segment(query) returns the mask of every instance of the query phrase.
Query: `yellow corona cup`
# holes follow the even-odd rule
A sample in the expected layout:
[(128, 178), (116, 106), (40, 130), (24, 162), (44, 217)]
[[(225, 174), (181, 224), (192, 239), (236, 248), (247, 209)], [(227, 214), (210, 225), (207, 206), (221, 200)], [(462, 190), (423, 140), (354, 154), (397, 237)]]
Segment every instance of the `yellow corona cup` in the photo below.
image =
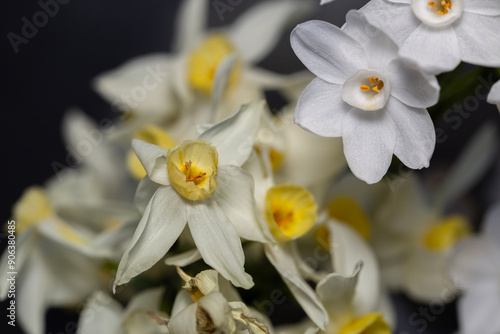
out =
[(210, 197), (215, 190), (217, 185), (216, 181), (218, 162), (218, 154), (216, 148), (206, 141), (184, 141), (183, 143), (169, 150), (167, 154), (167, 167), (170, 181), (175, 190), (181, 195), (187, 199), (192, 201), (204, 199)]

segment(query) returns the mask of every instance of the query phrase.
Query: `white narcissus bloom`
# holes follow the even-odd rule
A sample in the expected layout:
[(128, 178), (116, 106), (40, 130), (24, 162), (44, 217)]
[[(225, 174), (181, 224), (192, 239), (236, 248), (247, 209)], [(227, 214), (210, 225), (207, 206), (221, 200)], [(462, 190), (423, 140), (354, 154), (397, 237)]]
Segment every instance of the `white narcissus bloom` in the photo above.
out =
[(387, 23), (387, 32), (392, 35), (400, 47), (400, 55), (404, 58), (416, 63), (422, 68), (430, 73), (436, 74), (452, 70), (462, 61), (488, 67), (500, 67), (500, 46), (498, 34), (500, 30), (500, 2), (495, 0), (438, 0), (434, 1), (424, 0), (373, 0), (361, 9), (370, 18)]
[(101, 291), (95, 292), (88, 300), (79, 318), (77, 334), (118, 334), (133, 333), (164, 334), (169, 333), (168, 329), (166, 325), (168, 320), (167, 315), (162, 313), (159, 308), (164, 290), (163, 288), (155, 288), (140, 292), (129, 301), (125, 310), (122, 305), (105, 292)]
[(327, 137), (342, 137), (345, 155), (350, 168), (357, 177), (368, 183), (378, 182), (387, 171), (394, 153), (406, 166), (415, 169), (427, 167), (435, 146), (435, 133), (432, 121), (426, 109), (437, 102), (439, 94), (439, 88), (436, 78), (419, 71), (397, 58), (398, 46), (378, 25), (369, 23), (361, 12), (350, 11), (347, 16), (347, 23), (343, 30), (325, 22), (311, 21), (301, 24), (291, 33), (291, 44), (296, 54), (309, 70), (318, 76), (306, 88), (300, 98), (295, 111), (295, 122), (308, 131)]
[(114, 286), (121, 285), (153, 266), (167, 253), (184, 229), (187, 223), (198, 250), (205, 262), (218, 271), (237, 286), (249, 288), (253, 285), (252, 277), (244, 271), (244, 257), (240, 237), (261, 242), (267, 241), (262, 222), (257, 211), (253, 193), (254, 186), (252, 177), (239, 167), (247, 160), (251, 152), (264, 104), (261, 102), (243, 106), (232, 116), (202, 133), (196, 141), (187, 141), (169, 150), (134, 139), (132, 145), (147, 173), (138, 188), (136, 199), (139, 207), (144, 208), (144, 213), (131, 242), (120, 262)]
[(487, 212), (481, 234), (467, 239), (458, 244), (453, 250), (448, 262), (449, 273), (451, 278), (464, 292), (458, 301), (459, 328), (461, 334), (473, 334), (478, 333), (495, 334), (500, 332), (500, 318), (498, 314), (500, 307), (500, 265), (499, 261), (500, 255), (500, 204), (498, 203)]
[[(289, 76), (280, 76), (252, 66), (268, 55), (276, 44), (285, 28), (309, 11), (310, 5), (302, 1), (282, 0), (262, 3), (253, 7), (242, 15), (230, 26), (211, 30), (207, 29), (210, 3), (206, 1), (192, 0), (185, 0), (181, 4), (176, 21), (173, 52), (168, 54), (154, 54), (133, 59), (116, 69), (102, 74), (95, 79), (94, 86), (96, 90), (119, 109), (135, 114), (141, 119), (169, 121), (177, 116), (179, 112), (192, 114), (193, 110), (204, 109), (200, 114), (209, 115), (210, 94), (214, 86), (215, 73), (223, 59), (233, 54), (238, 57), (230, 73), (227, 92), (220, 102), (219, 117), (211, 121), (218, 121), (233, 112), (239, 105), (264, 98), (262, 90), (290, 86)], [(208, 118), (200, 122), (209, 122)]]
[(402, 290), (415, 300), (425, 303), (438, 299), (448, 301), (455, 291), (454, 285), (449, 282), (445, 268), (446, 259), (455, 244), (472, 232), (468, 219), (460, 214), (447, 212), (452, 204), (463, 194), (474, 185), (492, 163), (496, 155), (497, 138), (496, 127), (492, 124), (486, 124), (472, 139), (445, 178), (432, 193), (426, 191), (414, 174), (399, 181), (394, 190), (380, 207), (375, 218), (375, 226), (371, 240), (380, 262), (384, 281), (391, 289)]
[(499, 81), (493, 85), (491, 89), (487, 98), (487, 101), (492, 104), (496, 104), (499, 110), (500, 110), (500, 81)]
[(172, 310), (172, 315), (168, 325), (171, 334), (223, 333), (234, 334), (254, 333), (259, 334), (270, 334), (268, 319), (256, 311), (250, 309), (242, 302), (238, 293), (230, 283), (219, 276), (215, 270), (204, 270), (194, 277), (191, 277), (178, 268), (179, 273), (186, 283), (176, 297)]
[(45, 329), (45, 313), (48, 307), (70, 305), (81, 302), (89, 294), (106, 283), (101, 267), (105, 259), (114, 259), (131, 232), (128, 220), (133, 222), (139, 219), (133, 206), (115, 205), (108, 202), (93, 202), (89, 197), (99, 197), (97, 193), (85, 191), (94, 189), (85, 184), (93, 180), (87, 178), (79, 180), (76, 173), (67, 176), (62, 180), (53, 180), (47, 188), (33, 186), (27, 189), (13, 208), (13, 219), (9, 225), (16, 233), (16, 259), (14, 268), (9, 263), (9, 251), (3, 253), (0, 262), (0, 299), (6, 299), (9, 289), (8, 272), (16, 272), (16, 304), (18, 308), (17, 316), (21, 326), (28, 334), (42, 334)]

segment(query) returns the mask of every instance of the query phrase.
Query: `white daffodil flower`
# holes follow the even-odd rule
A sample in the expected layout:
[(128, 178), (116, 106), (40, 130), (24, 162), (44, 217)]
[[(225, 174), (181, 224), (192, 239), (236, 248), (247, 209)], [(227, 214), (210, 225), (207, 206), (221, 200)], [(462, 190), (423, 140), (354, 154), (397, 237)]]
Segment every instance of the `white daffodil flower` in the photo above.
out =
[[(317, 283), (316, 292), (328, 315), (328, 323), (325, 329), (318, 332), (330, 334), (359, 333), (391, 333), (391, 329), (395, 324), (394, 312), (387, 298), (381, 291), (379, 272), (375, 256), (366, 241), (352, 228), (344, 224), (330, 219), (326, 224), (329, 230), (328, 245), (331, 250), (331, 255), (334, 269), (334, 273), (328, 274)], [(308, 320), (300, 324), (278, 328), (278, 333), (316, 333), (317, 327)]]
[(470, 224), (465, 216), (458, 214), (447, 214), (450, 205), (470, 188), (484, 173), (494, 160), (497, 142), (496, 129), (492, 124), (488, 124), (477, 133), (461, 155), (448, 175), (434, 192), (434, 196), (427, 192), (415, 176), (405, 177), (389, 196), (387, 202), (382, 205), (376, 215), (374, 233), (371, 240), (380, 262), (384, 281), (389, 288), (405, 291), (411, 298), (421, 302), (428, 302), (437, 299), (447, 302), (456, 290), (447, 275), (445, 268), (446, 259), (455, 244), (471, 233)]
[(373, 0), (360, 10), (365, 12), (370, 20), (386, 22), (388, 32), (400, 46), (400, 56), (415, 63), (430, 73), (436, 74), (453, 70), (462, 61), (488, 67), (500, 67), (500, 45), (497, 34), (500, 29), (500, 2), (489, 0), (439, 0), (435, 1), (421, 0)]
[(357, 177), (368, 183), (378, 182), (387, 171), (394, 153), (406, 166), (415, 169), (427, 167), (435, 146), (435, 133), (433, 124), (426, 108), (436, 103), (439, 95), (439, 87), (435, 77), (425, 74), (403, 62), (397, 58), (398, 48), (395, 42), (383, 32), (383, 28), (376, 24), (368, 23), (363, 14), (356, 11), (350, 11), (347, 15), (347, 22), (343, 30), (322, 21), (311, 21), (301, 24), (291, 33), (291, 44), (296, 54), (309, 70), (318, 76), (306, 88), (300, 98), (295, 111), (295, 122), (308, 131), (327, 137), (342, 137), (345, 155), (350, 168)]
[(86, 182), (77, 182), (68, 176), (63, 181), (53, 180), (47, 189), (40, 187), (29, 187), (14, 206), (11, 227), (15, 227), (17, 237), (15, 266), (8, 263), (8, 252), (4, 252), (0, 261), (1, 276), (0, 291), (0, 299), (6, 299), (9, 289), (8, 272), (15, 272), (16, 300), (18, 307), (18, 318), (21, 325), (28, 334), (44, 333), (45, 328), (45, 312), (50, 306), (61, 305), (68, 305), (80, 302), (93, 290), (107, 283), (100, 269), (105, 259), (114, 259), (129, 235), (127, 221), (138, 221), (135, 208), (123, 206), (102, 206), (90, 201), (84, 202), (85, 197), (91, 195), (81, 193), (82, 189), (74, 188), (71, 193), (71, 187)]
[(487, 98), (488, 103), (495, 104), (496, 104), (499, 110), (500, 110), (500, 81), (499, 81), (493, 85), (491, 89)]
[[(173, 54), (155, 54), (134, 59), (114, 70), (102, 74), (95, 79), (94, 86), (97, 91), (119, 109), (153, 121), (158, 120), (169, 120), (179, 113), (200, 108), (200, 104), (209, 109), (209, 98), (214, 86), (215, 74), (223, 59), (235, 54), (236, 60), (230, 71), (227, 87), (228, 92), (220, 102), (218, 117), (211, 121), (217, 121), (227, 116), (242, 104), (263, 98), (263, 90), (289, 86), (291, 82), (289, 76), (281, 76), (253, 67), (272, 50), (285, 28), (309, 12), (310, 5), (302, 1), (283, 0), (261, 3), (247, 11), (230, 26), (207, 31), (209, 1), (185, 0), (181, 4), (176, 21)], [(209, 122), (208, 118), (200, 122)]]
[(270, 334), (269, 321), (261, 314), (248, 308), (242, 301), (237, 291), (214, 270), (206, 270), (201, 272), (194, 277), (188, 276), (177, 266), (178, 273), (186, 283), (176, 297), (172, 311), (172, 318), (169, 322), (169, 329), (172, 334), (220, 333), (249, 333)]
[(253, 181), (250, 175), (239, 168), (248, 158), (251, 152), (263, 109), (263, 102), (243, 106), (233, 115), (201, 134), (197, 141), (186, 141), (169, 150), (134, 139), (132, 146), (148, 174), (139, 186), (137, 194), (138, 205), (144, 208), (144, 213), (131, 242), (120, 262), (114, 286), (123, 284), (157, 263), (169, 250), (184, 229), (187, 223), (198, 250), (205, 262), (217, 270), (234, 284), (249, 289), (253, 284), (252, 278), (244, 270), (244, 257), (240, 237), (265, 243), (268, 239), (263, 230), (262, 223), (255, 206), (253, 194)]
[(102, 291), (95, 292), (88, 300), (79, 318), (77, 334), (136, 334), (140, 333), (147, 334), (168, 334), (169, 332), (166, 325), (168, 321), (167, 315), (160, 311), (159, 307), (164, 288), (155, 288), (140, 292), (131, 299), (125, 308), (106, 293)]
[(484, 333), (491, 334), (500, 332), (500, 319), (497, 314), (500, 309), (500, 265), (498, 260), (500, 256), (500, 205), (498, 203), (487, 212), (480, 235), (468, 238), (457, 245), (452, 252), (448, 262), (450, 277), (463, 292), (458, 301), (459, 329), (462, 334)]

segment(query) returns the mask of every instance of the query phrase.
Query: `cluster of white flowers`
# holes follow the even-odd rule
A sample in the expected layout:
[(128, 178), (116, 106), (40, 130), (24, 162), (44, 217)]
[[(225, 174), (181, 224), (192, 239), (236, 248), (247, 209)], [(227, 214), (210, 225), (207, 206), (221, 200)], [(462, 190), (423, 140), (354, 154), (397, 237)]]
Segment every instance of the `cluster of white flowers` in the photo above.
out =
[[(382, 181), (390, 168), (405, 166), (414, 170), (429, 167), (436, 143), (435, 118), (444, 112), (438, 108), (440, 98), (454, 96), (436, 75), (452, 71), (462, 62), (491, 68), (489, 74), (500, 75), (500, 40), (500, 0), (370, 0), (362, 9), (349, 11), (342, 27), (318, 20), (304, 22), (316, 4), (300, 0), (273, 0), (252, 6), (229, 26), (208, 30), (208, 1), (183, 0), (177, 16), (173, 53), (140, 57), (95, 78), (94, 89), (125, 115), (73, 172), (62, 171), (45, 185), (27, 188), (12, 210), (17, 236), (17, 298), (19, 323), (28, 334), (44, 334), (47, 308), (79, 306), (78, 333), (173, 333), (282, 333), (387, 334), (396, 330), (397, 312), (389, 299), (389, 292), (400, 291), (418, 302), (451, 301), (463, 292), (458, 304), (460, 332), (465, 333), (500, 333), (500, 210), (497, 204), (487, 216), (481, 234), (476, 234), (458, 200), (473, 187), (495, 161), (497, 144), (496, 125), (487, 124), (478, 130), (439, 184), (426, 187), (417, 173), (405, 174), (396, 184)], [(289, 38), (292, 49), (308, 70), (283, 76), (255, 66), (272, 51), (284, 31), (296, 25)], [(64, 121), (65, 140), (76, 145), (98, 126), (81, 112), (72, 111)], [(303, 319), (280, 319), (276, 327), (272, 311), (250, 307), (272, 300), (274, 310), (287, 300), (292, 296), (304, 314)], [(3, 253), (0, 264), (0, 299), (8, 298), (8, 252)], [(277, 91), (288, 103), (282, 110), (270, 110), (265, 101), (265, 90)], [(487, 101), (500, 107), (500, 81), (490, 88)], [(459, 69), (450, 80), (441, 80), (454, 88), (460, 87)], [(123, 99), (139, 87), (148, 93), (137, 99)], [(321, 0), (325, 12), (343, 1)]]

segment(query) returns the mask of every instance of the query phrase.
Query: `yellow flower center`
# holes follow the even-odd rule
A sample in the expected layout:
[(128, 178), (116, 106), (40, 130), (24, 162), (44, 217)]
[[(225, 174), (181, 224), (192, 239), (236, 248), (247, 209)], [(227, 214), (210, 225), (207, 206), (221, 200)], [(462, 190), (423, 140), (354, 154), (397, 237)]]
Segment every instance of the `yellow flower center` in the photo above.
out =
[(316, 221), (317, 217), (317, 206), (311, 193), (304, 188), (296, 185), (288, 184), (284, 184), (270, 188), (267, 193), (266, 198), (266, 212), (268, 223), (273, 234), (279, 241), (286, 241), (295, 239), (303, 235), (312, 228)]
[(438, 1), (437, 4), (434, 1), (428, 2), (428, 5), (433, 8), (435, 8), (436, 12), (437, 13), (441, 15), (449, 14), (448, 13), (450, 9), (451, 11), (452, 5), (451, 0), (441, 0), (443, 1)]
[(463, 216), (455, 214), (448, 216), (432, 225), (425, 233), (423, 242), (425, 247), (432, 250), (445, 250), (449, 249), (462, 239), (471, 233), (470, 225), (467, 219)]
[(167, 167), (170, 181), (172, 185), (178, 193), (187, 199), (192, 200), (199, 200), (210, 197), (215, 190), (217, 184), (215, 178), (217, 176), (218, 158), (218, 154), (216, 148), (206, 141), (184, 141), (183, 143), (169, 150), (167, 154)]
[(371, 92), (378, 93), (378, 91), (383, 89), (384, 85), (384, 82), (378, 78), (374, 77), (369, 77), (367, 81), (363, 84), (360, 87), (361, 90), (365, 92)]
[[(227, 56), (235, 52), (235, 48), (229, 39), (222, 34), (218, 33), (209, 36), (190, 54), (188, 64), (188, 80), (191, 86), (198, 91), (206, 95), (210, 95), (212, 90), (214, 80), (217, 68), (221, 61)], [(229, 87), (238, 81), (241, 64), (238, 61), (229, 78)]]
[[(166, 149), (170, 149), (178, 144), (178, 142), (166, 132), (159, 127), (152, 124), (149, 124), (142, 127), (134, 134), (133, 138), (141, 140), (146, 142), (152, 144), (162, 147)], [(133, 150), (132, 149), (128, 152), (127, 159), (127, 167), (130, 173), (134, 178), (139, 180), (145, 177), (147, 173)]]
[(391, 327), (384, 321), (382, 313), (370, 313), (361, 317), (354, 319), (346, 325), (342, 327), (338, 334), (391, 334)]
[(28, 228), (35, 225), (53, 214), (53, 211), (48, 198), (44, 190), (41, 187), (33, 186), (24, 191), (24, 192), (19, 200), (15, 204), (13, 210), (13, 215), (16, 222), (16, 229), (17, 233), (21, 233)]
[(342, 196), (335, 199), (329, 204), (328, 208), (329, 216), (333, 218), (349, 225), (357, 231), (361, 236), (367, 240), (369, 240), (371, 233), (371, 229), (370, 220), (358, 204), (354, 200), (346, 196)]
[[(284, 157), (284, 155), (280, 152), (274, 148), (270, 148), (268, 151), (270, 161), (273, 172), (277, 171), (281, 165)], [(256, 144), (255, 149), (258, 154), (262, 154), (262, 148), (257, 145)]]

